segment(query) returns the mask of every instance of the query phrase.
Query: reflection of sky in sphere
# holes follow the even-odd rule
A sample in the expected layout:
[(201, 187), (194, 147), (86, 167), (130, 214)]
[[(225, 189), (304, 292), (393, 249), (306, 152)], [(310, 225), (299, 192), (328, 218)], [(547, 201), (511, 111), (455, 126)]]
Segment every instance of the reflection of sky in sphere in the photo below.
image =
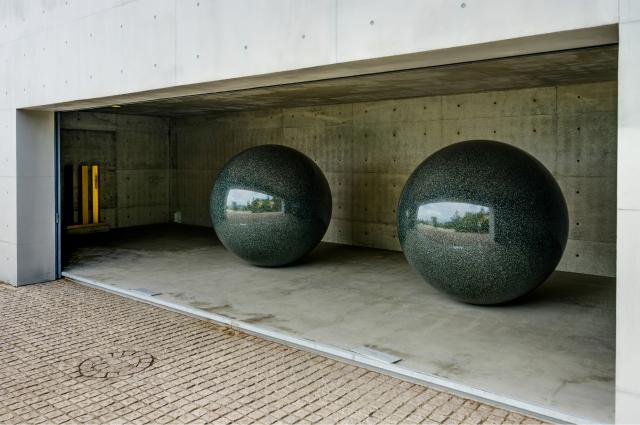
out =
[(457, 211), (459, 216), (463, 216), (467, 213), (477, 213), (483, 210), (488, 213), (491, 210), (487, 207), (480, 205), (466, 203), (452, 202), (436, 202), (434, 203), (424, 204), (419, 207), (417, 217), (417, 221), (431, 221), (432, 217), (436, 217), (437, 221), (442, 223), (450, 221)]
[(263, 193), (247, 190), (237, 189), (230, 190), (226, 201), (227, 207), (231, 207), (234, 203), (240, 206), (244, 206), (248, 204), (255, 199), (266, 200), (272, 200), (273, 197)]

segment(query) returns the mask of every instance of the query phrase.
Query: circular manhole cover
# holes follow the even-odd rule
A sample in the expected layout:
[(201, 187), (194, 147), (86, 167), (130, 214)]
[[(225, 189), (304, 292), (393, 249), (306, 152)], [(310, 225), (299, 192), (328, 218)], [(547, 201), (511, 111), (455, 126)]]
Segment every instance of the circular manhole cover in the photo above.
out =
[(87, 358), (79, 364), (79, 372), (81, 376), (93, 378), (106, 378), (126, 376), (132, 375), (140, 372), (151, 366), (155, 360), (153, 356), (145, 352), (133, 351), (116, 351)]

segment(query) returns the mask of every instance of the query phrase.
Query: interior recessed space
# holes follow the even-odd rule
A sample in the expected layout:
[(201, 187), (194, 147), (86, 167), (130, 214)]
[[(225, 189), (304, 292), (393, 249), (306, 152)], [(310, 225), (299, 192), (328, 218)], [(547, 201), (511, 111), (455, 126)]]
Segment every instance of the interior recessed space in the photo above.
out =
[[(391, 371), (410, 377), (431, 377), (440, 385), (512, 405), (558, 420), (608, 422), (613, 421), (615, 361), (617, 112), (617, 45), (604, 46), (351, 77), (117, 105), (61, 113), (59, 127), (63, 238), (63, 274), (72, 278), (117, 289), (131, 290), (196, 311), (220, 315), (255, 327), (274, 337), (280, 335), (366, 356), (384, 355)], [(569, 212), (569, 240), (557, 269), (541, 287), (518, 301), (496, 306), (476, 306), (457, 302), (428, 285), (407, 262), (398, 243), (396, 220), (399, 196), (411, 172), (428, 156), (452, 143), (477, 139), (502, 141), (530, 153), (550, 171), (562, 190)], [(209, 197), (217, 175), (228, 160), (245, 149), (267, 143), (290, 146), (311, 158), (325, 174), (332, 193), (332, 218), (322, 243), (302, 260), (288, 267), (266, 268), (249, 265), (226, 250), (215, 235), (209, 214)]]

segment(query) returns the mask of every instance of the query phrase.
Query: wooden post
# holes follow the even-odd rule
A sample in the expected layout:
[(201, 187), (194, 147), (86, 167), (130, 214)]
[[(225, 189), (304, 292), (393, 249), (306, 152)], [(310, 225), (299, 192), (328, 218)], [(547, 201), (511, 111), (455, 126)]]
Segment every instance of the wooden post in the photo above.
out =
[(81, 206), (82, 224), (89, 224), (89, 168), (87, 165), (81, 165)]

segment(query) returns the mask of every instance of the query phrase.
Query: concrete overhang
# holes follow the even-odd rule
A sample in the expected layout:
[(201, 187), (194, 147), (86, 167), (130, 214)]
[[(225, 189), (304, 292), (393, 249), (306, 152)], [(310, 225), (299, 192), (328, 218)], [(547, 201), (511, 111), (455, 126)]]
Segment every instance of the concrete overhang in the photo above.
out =
[(613, 80), (617, 78), (617, 55), (618, 25), (614, 24), (445, 49), (307, 68), (283, 72), (179, 86), (99, 98), (87, 99), (30, 107), (25, 109), (65, 111), (104, 108), (115, 104), (123, 107), (109, 108), (110, 112), (146, 114), (171, 116), (220, 111), (267, 108), (284, 105), (288, 106), (335, 103), (519, 88), (574, 83)]

